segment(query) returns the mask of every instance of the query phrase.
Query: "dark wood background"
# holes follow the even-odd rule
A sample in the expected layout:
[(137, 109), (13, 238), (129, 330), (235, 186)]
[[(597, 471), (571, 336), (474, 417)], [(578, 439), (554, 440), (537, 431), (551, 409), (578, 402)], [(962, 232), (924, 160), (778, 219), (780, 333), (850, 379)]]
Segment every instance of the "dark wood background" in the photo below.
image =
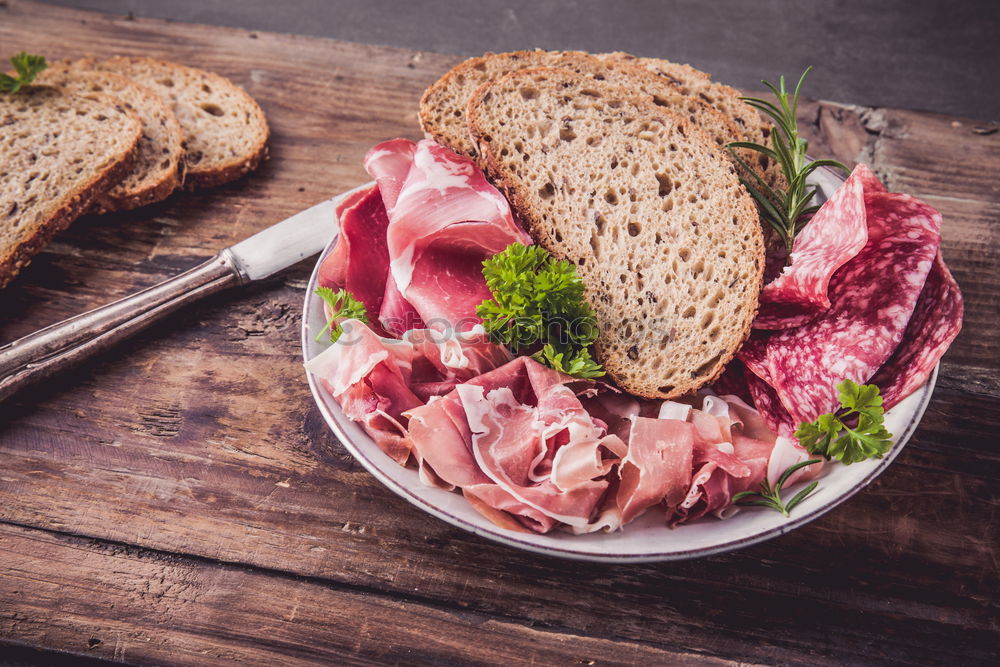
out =
[(773, 80), (782, 73), (795, 78), (807, 65), (815, 66), (807, 88), (815, 97), (870, 106), (915, 109), (1000, 121), (1000, 87), (993, 85), (1000, 60), (1000, 4), (994, 0), (766, 0), (496, 0), (486, 3), (463, 0), (280, 0), (240, 0), (236, 2), (195, 0), (45, 0), (50, 3), (114, 13), (323, 37), (469, 56), (539, 47), (597, 52), (622, 50), (693, 65), (736, 87), (759, 87), (761, 78)]
[[(260, 285), (213, 297), (128, 342), (114, 353), (0, 404), (0, 657), (30, 662), (58, 662), (64, 654), (126, 662), (292, 664), (310, 663), (769, 664), (989, 664), (998, 646), (998, 504), (1000, 401), (1000, 134), (993, 123), (927, 113), (821, 102), (800, 110), (816, 155), (870, 162), (891, 188), (920, 196), (944, 213), (944, 253), (966, 295), (966, 326), (942, 364), (937, 390), (921, 426), (892, 467), (872, 486), (830, 514), (786, 536), (745, 550), (691, 562), (626, 566), (582, 564), (518, 552), (466, 534), (420, 512), (385, 489), (353, 461), (326, 428), (310, 398), (299, 359), (299, 320), (308, 262)], [(0, 295), (0, 342), (164, 279), (263, 227), (366, 179), (360, 160), (369, 146), (390, 136), (419, 136), (415, 113), (420, 93), (459, 57), (304, 37), (104, 15), (13, 0), (0, 1), (0, 51), (32, 50), (49, 57), (149, 53), (230, 75), (260, 101), (273, 125), (272, 158), (250, 178), (214, 191), (183, 195), (135, 213), (80, 219)]]

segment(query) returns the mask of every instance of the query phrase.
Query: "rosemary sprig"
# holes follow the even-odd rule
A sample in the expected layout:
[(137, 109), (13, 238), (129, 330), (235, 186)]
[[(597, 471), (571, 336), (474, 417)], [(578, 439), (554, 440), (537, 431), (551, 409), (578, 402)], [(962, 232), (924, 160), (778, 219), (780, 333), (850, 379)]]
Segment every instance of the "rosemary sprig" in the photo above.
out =
[[(805, 155), (809, 144), (798, 135), (796, 115), (800, 90), (804, 80), (812, 68), (808, 66), (801, 76), (791, 96), (786, 88), (784, 75), (780, 77), (778, 87), (766, 80), (761, 81), (776, 95), (777, 104), (756, 97), (740, 97), (748, 104), (768, 115), (774, 122), (775, 127), (771, 134), (772, 148), (751, 142), (732, 142), (727, 145), (731, 153), (743, 169), (740, 179), (759, 207), (762, 216), (774, 229), (781, 238), (790, 254), (795, 236), (820, 206), (810, 204), (817, 191), (817, 187), (807, 187), (806, 178), (821, 165), (837, 168), (849, 173), (849, 169), (839, 161), (827, 159), (809, 161)], [(735, 152), (734, 148), (746, 148), (761, 153), (779, 165), (788, 184), (784, 192), (776, 191)]]
[(768, 507), (788, 517), (791, 510), (796, 506), (816, 489), (818, 482), (814, 481), (795, 495), (787, 504), (782, 501), (780, 493), (784, 485), (794, 472), (806, 466), (819, 463), (821, 459), (811, 459), (791, 466), (784, 471), (773, 488), (766, 478), (760, 483), (760, 491), (746, 491), (734, 495), (732, 499), (735, 504), (742, 506), (761, 506)]

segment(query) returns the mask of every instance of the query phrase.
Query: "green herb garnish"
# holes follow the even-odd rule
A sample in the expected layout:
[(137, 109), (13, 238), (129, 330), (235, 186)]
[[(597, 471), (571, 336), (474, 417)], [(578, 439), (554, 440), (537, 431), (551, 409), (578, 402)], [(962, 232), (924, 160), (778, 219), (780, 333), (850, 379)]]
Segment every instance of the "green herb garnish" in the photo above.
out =
[(597, 338), (598, 330), (593, 311), (583, 298), (584, 286), (577, 273), (575, 265), (565, 260), (556, 260), (542, 247), (515, 243), (483, 262), (483, 274), (494, 299), (483, 301), (476, 310), (490, 339), (516, 353), (540, 346), (531, 356), (537, 361), (574, 377), (591, 378), (604, 376), (603, 368), (590, 356), (589, 348)]
[(335, 291), (328, 287), (318, 287), (314, 292), (328, 304), (331, 310), (331, 317), (315, 339), (318, 342), (326, 331), (330, 329), (330, 342), (336, 342), (343, 332), (342, 327), (334, 322), (338, 319), (356, 319), (366, 324), (369, 322), (364, 304), (357, 300), (345, 289)]
[[(872, 458), (881, 458), (892, 445), (892, 435), (885, 429), (883, 401), (877, 385), (860, 385), (848, 379), (837, 385), (841, 409), (835, 412), (822, 415), (811, 423), (801, 423), (794, 434), (807, 451), (849, 464)], [(857, 426), (849, 426), (847, 422), (853, 423), (856, 416)]]
[(788, 517), (792, 509), (796, 506), (816, 489), (818, 482), (814, 481), (797, 493), (787, 504), (782, 501), (780, 493), (784, 485), (794, 472), (806, 466), (819, 463), (821, 459), (812, 459), (792, 465), (784, 471), (773, 488), (766, 478), (761, 482), (759, 491), (747, 491), (735, 494), (732, 499), (735, 504), (742, 506), (761, 506), (768, 507)]
[(21, 52), (9, 59), (17, 74), (17, 78), (5, 73), (0, 73), (0, 92), (16, 93), (24, 86), (33, 82), (38, 74), (48, 67), (44, 57)]
[[(750, 142), (734, 142), (727, 144), (730, 152), (743, 168), (740, 180), (756, 201), (762, 216), (781, 237), (790, 254), (795, 236), (808, 221), (809, 217), (818, 210), (819, 206), (810, 204), (817, 191), (816, 187), (807, 187), (806, 178), (820, 166), (836, 167), (849, 173), (849, 169), (838, 161), (828, 159), (809, 161), (805, 155), (809, 144), (798, 135), (796, 116), (799, 94), (803, 81), (812, 68), (808, 67), (800, 77), (790, 101), (784, 76), (780, 76), (778, 87), (765, 80), (761, 81), (776, 95), (778, 105), (760, 98), (748, 97), (739, 98), (773, 118), (775, 127), (771, 134), (772, 148)], [(774, 189), (735, 152), (733, 148), (744, 148), (760, 152), (779, 165), (787, 182), (787, 190), (780, 192)]]

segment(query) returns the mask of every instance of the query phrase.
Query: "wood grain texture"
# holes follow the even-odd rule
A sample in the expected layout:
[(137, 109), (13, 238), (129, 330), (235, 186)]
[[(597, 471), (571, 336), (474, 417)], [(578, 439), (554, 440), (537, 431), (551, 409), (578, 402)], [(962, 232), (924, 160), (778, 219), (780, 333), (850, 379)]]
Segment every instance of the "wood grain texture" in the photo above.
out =
[[(116, 353), (0, 404), (0, 639), (128, 661), (359, 662), (497, 661), (559, 663), (736, 661), (797, 664), (988, 663), (1000, 638), (997, 505), (1000, 411), (1000, 134), (977, 134), (975, 121), (904, 111), (812, 103), (800, 111), (814, 154), (870, 162), (891, 188), (923, 197), (944, 213), (944, 253), (966, 295), (966, 326), (943, 362), (935, 398), (912, 441), (880, 480), (838, 509), (790, 535), (735, 553), (684, 563), (632, 566), (582, 564), (525, 554), (481, 540), (423, 514), (382, 487), (332, 437), (309, 398), (297, 340), (308, 262), (241, 292), (218, 295), (125, 344)], [(390, 136), (418, 137), (416, 110), (420, 92), (458, 58), (324, 40), (104, 16), (13, 1), (0, 4), (0, 45), (62, 57), (142, 53), (206, 67), (233, 78), (262, 104), (273, 130), (270, 162), (246, 179), (215, 191), (179, 194), (147, 210), (81, 219), (0, 295), (0, 342), (166, 278), (267, 225), (365, 179), (360, 158), (371, 145)]]

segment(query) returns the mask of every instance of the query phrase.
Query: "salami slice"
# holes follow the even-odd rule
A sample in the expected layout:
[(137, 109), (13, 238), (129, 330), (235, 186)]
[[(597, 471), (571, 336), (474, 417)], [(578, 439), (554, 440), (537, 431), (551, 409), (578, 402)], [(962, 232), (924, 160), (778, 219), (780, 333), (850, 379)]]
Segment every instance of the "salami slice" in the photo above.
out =
[(942, 256), (938, 253), (903, 337), (902, 341), (892, 357), (880, 368), (871, 381), (880, 387), (885, 409), (889, 409), (901, 401), (926, 382), (937, 363), (961, 329), (964, 308), (962, 296), (958, 286), (944, 262)]
[(719, 395), (733, 395), (737, 396), (748, 403), (752, 403), (752, 397), (748, 390), (747, 384), (745, 378), (745, 369), (743, 363), (738, 359), (733, 359), (726, 367), (722, 374), (711, 386), (711, 390)]
[(772, 387), (794, 423), (813, 420), (819, 415), (836, 409), (839, 404), (836, 385), (846, 378), (864, 383), (890, 358), (902, 339), (939, 247), (940, 213), (909, 195), (879, 192), (865, 196), (868, 242), (862, 251), (835, 273), (830, 282), (831, 306), (820, 317), (805, 325), (776, 332), (762, 344), (756, 342), (740, 352), (740, 358), (752, 372)]
[(746, 383), (754, 405), (765, 421), (772, 432), (779, 435), (790, 436), (794, 431), (797, 425), (793, 421), (791, 416), (782, 404), (775, 390), (766, 382), (747, 369), (745, 376)]
[(828, 290), (830, 281), (835, 272), (859, 253), (865, 247), (868, 237), (864, 198), (865, 193), (885, 191), (867, 165), (858, 164), (848, 179), (820, 209), (796, 238), (789, 264), (775, 279), (765, 286), (760, 295), (760, 309), (753, 326), (758, 329), (783, 329), (799, 326), (813, 319), (831, 306)]

